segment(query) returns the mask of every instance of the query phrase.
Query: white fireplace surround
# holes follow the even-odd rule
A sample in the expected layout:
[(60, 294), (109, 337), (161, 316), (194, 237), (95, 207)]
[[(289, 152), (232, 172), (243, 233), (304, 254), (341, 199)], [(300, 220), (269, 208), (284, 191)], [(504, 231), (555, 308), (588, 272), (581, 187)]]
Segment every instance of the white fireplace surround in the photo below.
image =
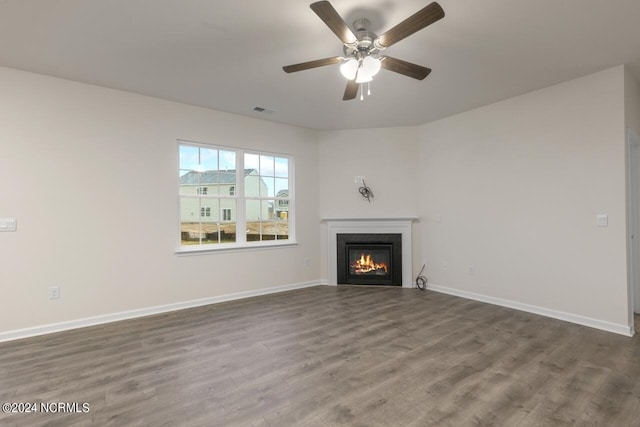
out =
[(373, 219), (363, 218), (324, 218), (321, 220), (327, 223), (328, 233), (328, 276), (328, 285), (337, 285), (337, 234), (343, 234), (357, 233), (364, 234), (372, 234), (393, 233), (402, 235), (402, 287), (412, 287), (412, 243), (411, 238), (412, 222), (418, 218), (406, 217), (401, 218), (377, 218)]

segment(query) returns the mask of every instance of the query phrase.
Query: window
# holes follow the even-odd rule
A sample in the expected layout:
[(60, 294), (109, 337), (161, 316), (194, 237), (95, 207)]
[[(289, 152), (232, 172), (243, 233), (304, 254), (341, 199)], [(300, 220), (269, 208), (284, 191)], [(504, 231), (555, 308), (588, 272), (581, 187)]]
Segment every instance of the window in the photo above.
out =
[(244, 168), (250, 172), (245, 179), (245, 198), (247, 229), (247, 241), (284, 240), (288, 238), (289, 222), (288, 216), (281, 216), (278, 211), (279, 207), (276, 203), (282, 200), (289, 201), (289, 158), (246, 152), (244, 156)]
[(292, 175), (293, 159), (289, 156), (271, 153), (264, 153), (179, 141), (179, 193), (180, 215), (180, 247), (182, 251), (290, 243), (294, 240)]

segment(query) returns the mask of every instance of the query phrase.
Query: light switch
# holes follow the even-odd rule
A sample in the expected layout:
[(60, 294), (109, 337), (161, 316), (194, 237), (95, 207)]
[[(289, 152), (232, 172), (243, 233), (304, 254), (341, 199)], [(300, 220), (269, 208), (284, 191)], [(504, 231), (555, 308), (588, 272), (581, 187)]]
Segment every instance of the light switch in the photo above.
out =
[(608, 225), (608, 215), (604, 214), (598, 214), (596, 217), (596, 222), (598, 227), (607, 227)]
[(16, 218), (0, 218), (0, 232), (9, 232), (16, 231)]

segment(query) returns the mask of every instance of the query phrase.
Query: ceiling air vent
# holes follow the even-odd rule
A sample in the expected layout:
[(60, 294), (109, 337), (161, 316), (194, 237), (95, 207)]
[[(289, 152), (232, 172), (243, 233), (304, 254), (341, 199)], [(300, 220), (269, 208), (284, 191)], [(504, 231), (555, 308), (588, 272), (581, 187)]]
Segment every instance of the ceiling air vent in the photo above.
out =
[(262, 107), (257, 106), (253, 108), (253, 111), (264, 114), (266, 114), (270, 115), (274, 113), (274, 111), (264, 107)]

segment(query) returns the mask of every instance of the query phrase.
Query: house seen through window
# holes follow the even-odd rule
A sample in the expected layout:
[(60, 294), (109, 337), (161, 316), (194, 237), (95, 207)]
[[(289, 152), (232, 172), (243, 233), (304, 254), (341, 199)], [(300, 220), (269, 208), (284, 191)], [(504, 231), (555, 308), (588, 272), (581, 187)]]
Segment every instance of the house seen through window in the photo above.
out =
[(185, 249), (211, 248), (229, 246), (251, 246), (269, 241), (274, 244), (292, 241), (293, 228), (291, 175), (293, 159), (289, 156), (183, 142), (179, 142), (179, 192), (180, 214), (180, 246)]

